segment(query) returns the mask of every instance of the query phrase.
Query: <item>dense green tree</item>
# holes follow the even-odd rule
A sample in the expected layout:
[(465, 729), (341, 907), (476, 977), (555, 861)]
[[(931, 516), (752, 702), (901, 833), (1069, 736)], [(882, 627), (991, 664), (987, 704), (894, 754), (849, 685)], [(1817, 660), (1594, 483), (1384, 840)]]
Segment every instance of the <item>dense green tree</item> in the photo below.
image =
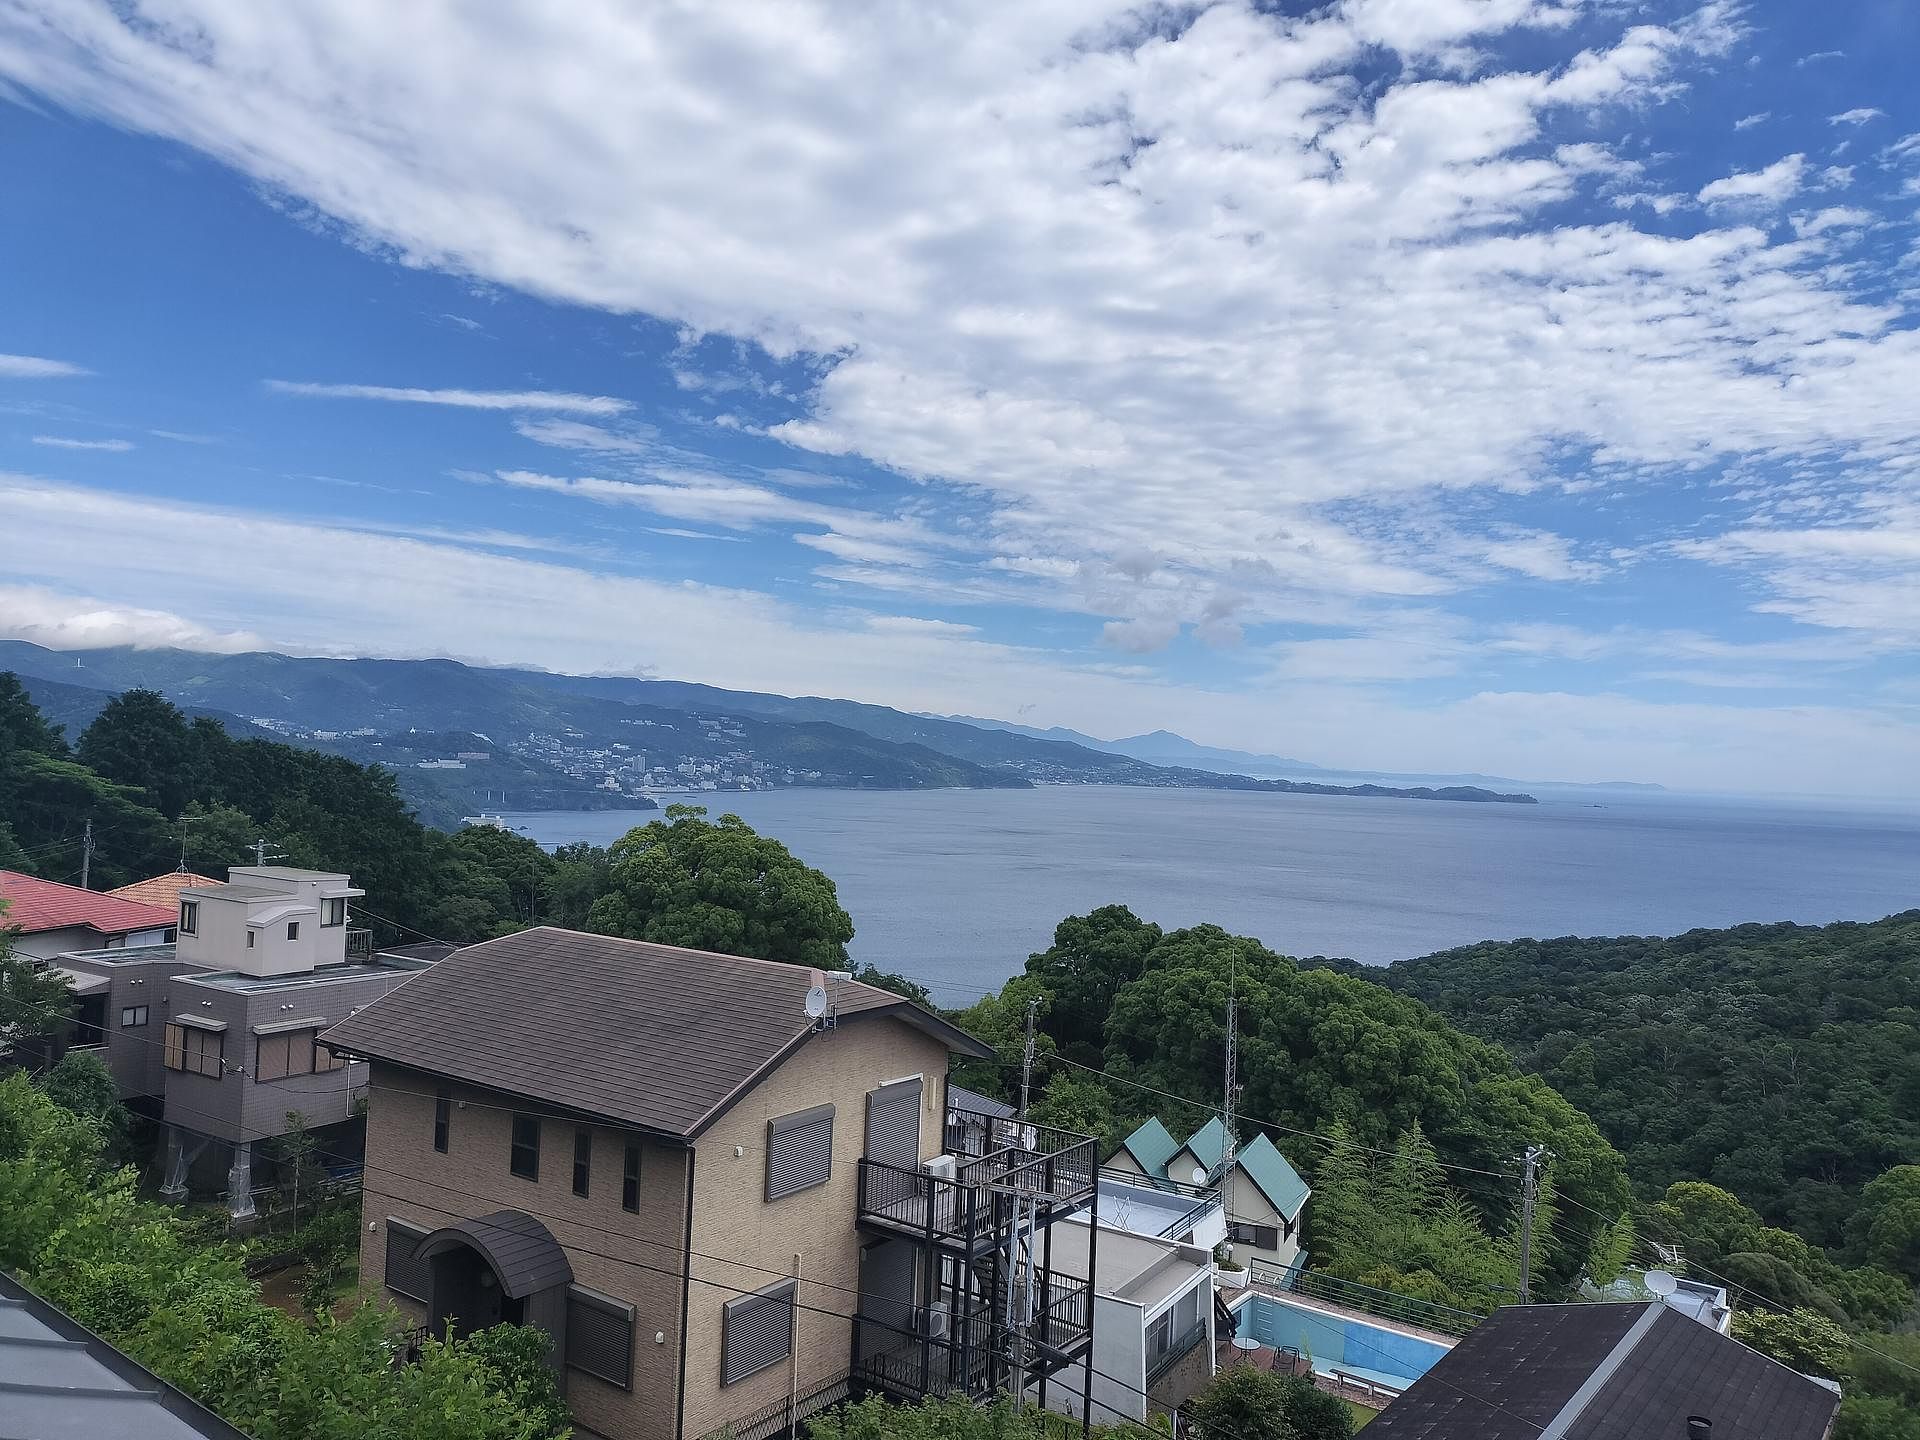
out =
[(1890, 1169), (1864, 1187), (1855, 1228), (1862, 1240), (1865, 1257), (1874, 1266), (1906, 1276), (1909, 1280), (1920, 1281), (1920, 1164), (1907, 1164)]
[[(1184, 1407), (1184, 1415), (1199, 1434), (1221, 1440), (1307, 1440), (1288, 1415), (1281, 1377), (1246, 1365), (1233, 1365), (1215, 1375), (1208, 1385)], [(1350, 1428), (1336, 1433), (1339, 1438), (1351, 1433)]]
[(155, 691), (134, 688), (113, 697), (80, 737), (74, 756), (98, 775), (139, 792), (142, 803), (168, 817), (179, 815), (188, 802), (207, 791), (209, 778), (202, 769), (208, 758), (181, 710)]
[(517, 928), (541, 923), (546, 919), (550, 886), (555, 866), (554, 859), (535, 842), (524, 836), (490, 826), (475, 825), (456, 831), (445, 844), (454, 860), (465, 861), (497, 882), (502, 888), (505, 918)]
[(564, 928), (584, 929), (593, 902), (610, 887), (610, 860), (606, 848), (582, 842), (558, 847), (553, 853), (548, 886), (548, 922)]
[(1843, 1381), (1851, 1374), (1853, 1343), (1845, 1331), (1828, 1318), (1810, 1310), (1798, 1309), (1783, 1313), (1760, 1309), (1736, 1310), (1731, 1331), (1734, 1338), (1801, 1372)]
[(17, 953), (10, 942), (17, 931), (7, 927), (8, 902), (0, 897), (0, 1053), (20, 1043), (57, 1035), (65, 1026), (74, 1009), (74, 995), (63, 980), (51, 974), (30, 957)]
[[(1032, 1407), (1016, 1411), (1005, 1397), (981, 1407), (958, 1397), (930, 1398), (915, 1404), (896, 1404), (877, 1395), (824, 1412), (806, 1422), (813, 1440), (1057, 1440), (1062, 1427), (1059, 1415)], [(1096, 1436), (1137, 1439), (1138, 1429), (1094, 1426)]]
[[(1210, 1097), (1218, 1088), (1224, 1049), (1224, 1019), (1229, 988), (1238, 996), (1241, 1109), (1250, 1127), (1264, 1122), (1319, 1134), (1343, 1119), (1356, 1142), (1384, 1150), (1417, 1124), (1440, 1161), (1492, 1174), (1462, 1182), (1484, 1221), (1505, 1228), (1513, 1212), (1514, 1186), (1491, 1176), (1511, 1171), (1514, 1159), (1529, 1141), (1543, 1142), (1556, 1154), (1553, 1182), (1582, 1218), (1561, 1226), (1587, 1236), (1626, 1211), (1630, 1194), (1621, 1158), (1583, 1115), (1536, 1077), (1525, 1075), (1497, 1048), (1463, 1034), (1423, 1005), (1368, 981), (1324, 968), (1306, 969), (1251, 940), (1208, 925), (1166, 934), (1150, 951), (1140, 976), (1117, 991), (1105, 1027), (1108, 1072), (1176, 1094)], [(1569, 1283), (1579, 1271), (1588, 1245), (1584, 1243), (1536, 1246), (1557, 1285)]]
[(1001, 990), (982, 997), (971, 1006), (950, 1016), (967, 1032), (994, 1048), (992, 1059), (955, 1059), (952, 1073), (955, 1082), (986, 1096), (1009, 1099), (1017, 1086), (1023, 1052), (1028, 1002), (1037, 1000), (1042, 1007), (1036, 1029), (1036, 1059), (1040, 1081), (1053, 1069), (1058, 1048), (1052, 1036), (1047, 1007), (1050, 999), (1039, 980), (1031, 975), (1011, 978)]
[(1920, 1440), (1920, 1410), (1884, 1397), (1848, 1394), (1843, 1399), (1831, 1440)]
[(1656, 1195), (1677, 1180), (1704, 1179), (1741, 1196), (1770, 1222), (1829, 1247), (1841, 1245), (1863, 1185), (1893, 1165), (1920, 1163), (1920, 910), (1877, 921), (1824, 926), (1748, 925), (1671, 937), (1573, 938), (1476, 945), (1386, 967), (1383, 982), (1427, 1002), (1470, 1032), (1501, 1044), (1590, 1115), (1626, 1157), (1644, 1196)]
[(1093, 1137), (1099, 1142), (1101, 1155), (1112, 1153), (1132, 1127), (1132, 1116), (1122, 1117), (1117, 1108), (1113, 1091), (1093, 1080), (1065, 1070), (1053, 1075), (1031, 1101), (1029, 1115), (1038, 1124)]
[(1028, 958), (1025, 973), (1041, 982), (1052, 1000), (1047, 1028), (1064, 1053), (1081, 1063), (1099, 1065), (1105, 1047), (1105, 1020), (1121, 987), (1138, 979), (1163, 933), (1159, 926), (1141, 920), (1123, 905), (1108, 905), (1083, 916), (1069, 916), (1056, 926), (1051, 947)]
[(93, 1124), (99, 1132), (106, 1156), (117, 1158), (123, 1154), (132, 1118), (119, 1096), (119, 1087), (107, 1065), (96, 1053), (71, 1050), (36, 1080), (39, 1087), (57, 1105)]
[(665, 818), (634, 829), (610, 847), (610, 888), (590, 909), (588, 926), (601, 933), (831, 969), (845, 969), (853, 926), (829, 877), (797, 860), (779, 841), (760, 835), (731, 813), (709, 823), (701, 806), (670, 805)]

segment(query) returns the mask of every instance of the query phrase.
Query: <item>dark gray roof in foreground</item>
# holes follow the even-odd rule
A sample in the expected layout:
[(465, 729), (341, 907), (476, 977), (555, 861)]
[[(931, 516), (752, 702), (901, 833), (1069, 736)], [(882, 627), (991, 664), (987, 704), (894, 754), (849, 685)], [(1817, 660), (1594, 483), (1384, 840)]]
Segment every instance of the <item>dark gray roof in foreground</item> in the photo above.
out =
[[(463, 948), (326, 1032), (325, 1042), (338, 1049), (676, 1137), (695, 1137), (812, 1035), (803, 1005), (813, 977), (808, 968), (553, 928), (542, 927)], [(883, 1015), (913, 1025), (961, 1053), (988, 1058), (992, 1050), (933, 1013), (893, 993), (848, 980), (828, 980), (827, 987), (839, 1024)]]
[(1825, 1440), (1840, 1398), (1821, 1385), (1662, 1304), (1656, 1303), (1511, 1306), (1494, 1312), (1369, 1425), (1367, 1440), (1582, 1440), (1686, 1440), (1686, 1418), (1696, 1414), (1713, 1421), (1712, 1440)]
[(7, 1440), (248, 1440), (247, 1436), (156, 1376), (5, 1274), (0, 1272), (0, 1436)]
[(478, 1218), (458, 1221), (421, 1238), (413, 1254), (421, 1261), (461, 1243), (470, 1245), (486, 1256), (498, 1277), (504, 1294), (520, 1299), (560, 1284), (570, 1284), (574, 1277), (567, 1256), (552, 1235), (536, 1218), (516, 1210), (500, 1210)]

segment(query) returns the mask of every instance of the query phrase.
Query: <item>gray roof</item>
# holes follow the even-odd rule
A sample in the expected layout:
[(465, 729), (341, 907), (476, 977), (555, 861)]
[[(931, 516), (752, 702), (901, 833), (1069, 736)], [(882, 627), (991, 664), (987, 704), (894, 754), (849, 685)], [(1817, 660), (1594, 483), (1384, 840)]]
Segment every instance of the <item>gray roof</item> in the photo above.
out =
[(1713, 1440), (1824, 1440), (1840, 1399), (1831, 1389), (1658, 1303), (1505, 1306), (1475, 1329), (1369, 1425), (1367, 1440), (1538, 1440), (1544, 1430), (1559, 1440), (1648, 1440), (1686, 1436), (1689, 1415), (1711, 1420)]
[[(325, 1033), (324, 1042), (339, 1050), (681, 1139), (694, 1138), (814, 1033), (803, 1009), (813, 972), (803, 967), (542, 926), (468, 947), (427, 969)], [(914, 1026), (961, 1053), (989, 1058), (991, 1049), (938, 1016), (891, 992), (848, 980), (829, 980), (830, 1003), (840, 1025), (884, 1015)]]
[(480, 1251), (490, 1262), (506, 1295), (519, 1299), (574, 1280), (572, 1269), (563, 1249), (540, 1221), (522, 1212), (503, 1209), (478, 1218), (462, 1220), (426, 1235), (417, 1244), (413, 1258), (423, 1261), (458, 1244), (467, 1244)]
[(949, 1082), (947, 1089), (947, 1104), (951, 1107), (1005, 1119), (1014, 1118), (1017, 1108), (1012, 1104), (989, 1097)]
[(7, 1440), (248, 1440), (247, 1436), (104, 1341), (0, 1271), (0, 1435)]

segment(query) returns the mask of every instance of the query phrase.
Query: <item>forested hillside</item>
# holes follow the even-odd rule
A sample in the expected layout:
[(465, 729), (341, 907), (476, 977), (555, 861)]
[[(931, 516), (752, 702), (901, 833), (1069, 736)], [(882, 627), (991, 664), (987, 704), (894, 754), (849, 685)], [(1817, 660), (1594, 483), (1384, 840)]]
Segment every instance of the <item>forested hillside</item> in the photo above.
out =
[(1737, 1194), (1764, 1217), (1826, 1247), (1846, 1244), (1862, 1187), (1894, 1165), (1920, 1162), (1920, 910), (1869, 923), (1748, 925), (1663, 938), (1563, 939), (1475, 945), (1393, 965), (1380, 974), (1385, 983), (1436, 1008), (1464, 1030), (1499, 1043), (1588, 1114), (1627, 1157), (1636, 1182), (1649, 1194), (1681, 1179), (1702, 1178)]

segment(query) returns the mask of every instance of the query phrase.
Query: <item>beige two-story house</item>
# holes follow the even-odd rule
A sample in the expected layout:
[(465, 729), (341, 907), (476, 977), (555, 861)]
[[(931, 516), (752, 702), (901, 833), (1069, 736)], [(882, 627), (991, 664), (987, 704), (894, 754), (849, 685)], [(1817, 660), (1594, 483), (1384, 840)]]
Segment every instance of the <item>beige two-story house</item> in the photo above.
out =
[(1013, 1384), (1003, 1318), (1010, 1290), (1032, 1306), (1020, 1375), (1029, 1384), (1088, 1387), (1093, 1298), (1088, 1283), (1049, 1266), (1048, 1231), (1090, 1200), (1098, 1165), (1091, 1140), (1001, 1120), (950, 1122), (946, 1078), (950, 1054), (990, 1055), (988, 1048), (929, 1011), (887, 991), (799, 967), (542, 927), (462, 950), (326, 1033), (329, 1048), (371, 1064), (361, 1273), (438, 1332), (512, 1321), (545, 1329), (581, 1433), (619, 1440), (692, 1440), (724, 1430), (755, 1440), (857, 1390), (984, 1395)]

